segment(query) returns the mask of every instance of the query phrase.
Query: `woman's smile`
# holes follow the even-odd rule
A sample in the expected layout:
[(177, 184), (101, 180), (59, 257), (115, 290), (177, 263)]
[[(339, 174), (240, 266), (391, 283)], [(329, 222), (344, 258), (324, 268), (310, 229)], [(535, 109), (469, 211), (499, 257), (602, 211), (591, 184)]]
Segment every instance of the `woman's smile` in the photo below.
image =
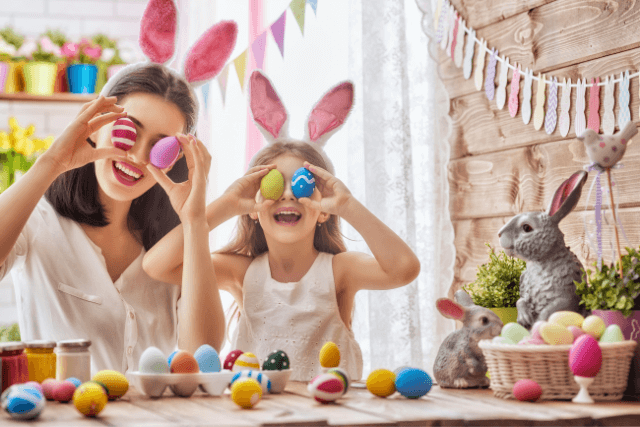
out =
[(143, 172), (139, 169), (125, 162), (117, 161), (112, 161), (112, 167), (113, 173), (116, 179), (121, 183), (127, 186), (133, 186), (144, 176)]

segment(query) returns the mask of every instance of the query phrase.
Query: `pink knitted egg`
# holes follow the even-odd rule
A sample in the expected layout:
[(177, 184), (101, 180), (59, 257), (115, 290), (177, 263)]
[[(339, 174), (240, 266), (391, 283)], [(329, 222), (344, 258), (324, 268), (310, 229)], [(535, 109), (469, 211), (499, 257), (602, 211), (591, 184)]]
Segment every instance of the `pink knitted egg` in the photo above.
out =
[(314, 398), (317, 401), (321, 403), (328, 403), (337, 399), (343, 395), (344, 387), (343, 381), (333, 374), (325, 373), (327, 374), (321, 374), (312, 379), (308, 386), (308, 390)]
[(54, 395), (54, 391), (59, 384), (61, 382), (53, 378), (46, 378), (42, 383), (43, 394), (47, 400), (55, 400)]
[(523, 379), (516, 382), (513, 387), (513, 394), (515, 398), (521, 401), (525, 401), (534, 402), (540, 398), (542, 394), (542, 389), (540, 385), (535, 381), (528, 379)]
[(168, 136), (158, 141), (151, 150), (150, 155), (150, 162), (159, 169), (165, 169), (172, 165), (178, 158), (180, 150), (180, 144), (177, 138), (172, 136)]
[(56, 385), (53, 391), (53, 396), (56, 401), (64, 403), (69, 402), (73, 397), (76, 387), (74, 383), (70, 381), (65, 380)]
[(577, 338), (577, 339), (572, 346), (569, 353), (569, 366), (574, 375), (582, 377), (595, 377), (598, 373), (601, 367), (602, 361), (602, 352), (598, 343), (591, 335), (586, 334)]
[(112, 144), (116, 147), (126, 151), (130, 150), (136, 141), (137, 133), (135, 125), (131, 119), (125, 117), (117, 120), (114, 124), (112, 130)]

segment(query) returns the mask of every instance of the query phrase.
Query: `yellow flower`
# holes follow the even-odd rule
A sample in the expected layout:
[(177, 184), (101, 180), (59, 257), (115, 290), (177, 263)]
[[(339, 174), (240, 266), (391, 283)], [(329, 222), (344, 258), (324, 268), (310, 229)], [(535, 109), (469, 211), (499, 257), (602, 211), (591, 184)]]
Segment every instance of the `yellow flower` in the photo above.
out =
[(20, 127), (19, 126), (17, 121), (18, 120), (14, 118), (16, 117), (11, 117), (9, 120), (9, 125), (11, 129), (12, 130), (13, 130)]
[(11, 147), (11, 143), (9, 137), (9, 136), (6, 132), (0, 131), (0, 149), (5, 150), (9, 150)]
[(32, 124), (27, 128), (25, 132), (25, 136), (29, 137), (30, 136), (35, 132), (35, 126)]
[(35, 126), (31, 125), (26, 128), (22, 128), (15, 117), (11, 117), (9, 120), (9, 126), (12, 131), (8, 134), (5, 132), (0, 132), (0, 149), (13, 149), (24, 156), (29, 157), (46, 150), (50, 147), (54, 140), (54, 136), (50, 136), (44, 139), (30, 138), (35, 132)]

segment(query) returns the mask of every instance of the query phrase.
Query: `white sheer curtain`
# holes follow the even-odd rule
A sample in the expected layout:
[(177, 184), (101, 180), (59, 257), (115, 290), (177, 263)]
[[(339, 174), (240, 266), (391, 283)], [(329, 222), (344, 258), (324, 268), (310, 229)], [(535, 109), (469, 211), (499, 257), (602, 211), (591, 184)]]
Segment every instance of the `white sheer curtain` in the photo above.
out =
[[(264, 1), (264, 23), (266, 28), (287, 9), (287, 20), (283, 59), (270, 33), (267, 40), (264, 71), (272, 80), (290, 114), (290, 135), (302, 138), (304, 122), (312, 106), (327, 89), (343, 80), (353, 80), (356, 90), (355, 106), (345, 128), (333, 136), (325, 149), (336, 167), (336, 174), (359, 200), (404, 239), (421, 259), (421, 272), (417, 280), (405, 287), (388, 291), (362, 291), (357, 295), (353, 329), (363, 351), (365, 375), (375, 368), (394, 369), (403, 365), (421, 367), (431, 373), (435, 355), (442, 340), (453, 328), (453, 322), (444, 320), (435, 309), (435, 299), (446, 295), (453, 279), (454, 252), (453, 231), (448, 212), (448, 187), (446, 169), (449, 153), (446, 116), (448, 101), (438, 85), (435, 63), (429, 57), (429, 40), (422, 28), (423, 13), (425, 22), (431, 19), (431, 0), (352, 0), (348, 2), (319, 0), (316, 16), (308, 4), (303, 37), (288, 6), (291, 0)], [(247, 90), (242, 91), (233, 64), (230, 68), (224, 105), (216, 80), (210, 86), (209, 111), (204, 130), (213, 159), (208, 199), (213, 200), (244, 172)], [(235, 19), (239, 25), (239, 38), (232, 60), (249, 46), (248, 2), (204, 1), (187, 2), (191, 42), (211, 23), (224, 19)], [(348, 249), (371, 253), (362, 237), (347, 223), (342, 221)], [(211, 234), (212, 251), (224, 245), (233, 233), (235, 219), (222, 225)], [(203, 17), (203, 10), (211, 11), (208, 17)], [(225, 304), (232, 300), (225, 294)], [(231, 350), (227, 345), (222, 352)]]

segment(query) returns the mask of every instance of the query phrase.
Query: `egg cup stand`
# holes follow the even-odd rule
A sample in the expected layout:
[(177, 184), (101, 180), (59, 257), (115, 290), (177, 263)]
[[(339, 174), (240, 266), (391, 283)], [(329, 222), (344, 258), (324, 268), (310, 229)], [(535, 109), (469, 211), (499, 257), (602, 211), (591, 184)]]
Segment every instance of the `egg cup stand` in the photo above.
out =
[[(127, 376), (130, 382), (140, 391), (147, 396), (155, 398), (161, 397), (167, 386), (168, 386), (175, 395), (185, 397), (191, 396), (199, 386), (206, 393), (212, 396), (218, 396), (222, 395), (233, 377), (237, 372), (224, 370), (220, 372), (209, 373), (175, 374), (176, 373), (162, 374), (154, 374), (142, 373), (138, 371), (130, 372)], [(290, 370), (282, 370), (280, 371), (259, 371), (268, 376), (271, 382), (271, 393), (281, 393), (284, 389), (292, 371)]]
[[(514, 399), (512, 391), (514, 384), (520, 379), (530, 379), (536, 381), (542, 388), (542, 400), (572, 400), (578, 393), (580, 388), (576, 382), (568, 364), (568, 356), (572, 345), (527, 345), (499, 344), (483, 339), (478, 345), (483, 351), (488, 369), (491, 373), (491, 388), (497, 398)], [(600, 343), (603, 358), (601, 370), (589, 387), (589, 393), (594, 400), (613, 401), (621, 400), (626, 389), (631, 361), (637, 343), (631, 340), (614, 343)]]

